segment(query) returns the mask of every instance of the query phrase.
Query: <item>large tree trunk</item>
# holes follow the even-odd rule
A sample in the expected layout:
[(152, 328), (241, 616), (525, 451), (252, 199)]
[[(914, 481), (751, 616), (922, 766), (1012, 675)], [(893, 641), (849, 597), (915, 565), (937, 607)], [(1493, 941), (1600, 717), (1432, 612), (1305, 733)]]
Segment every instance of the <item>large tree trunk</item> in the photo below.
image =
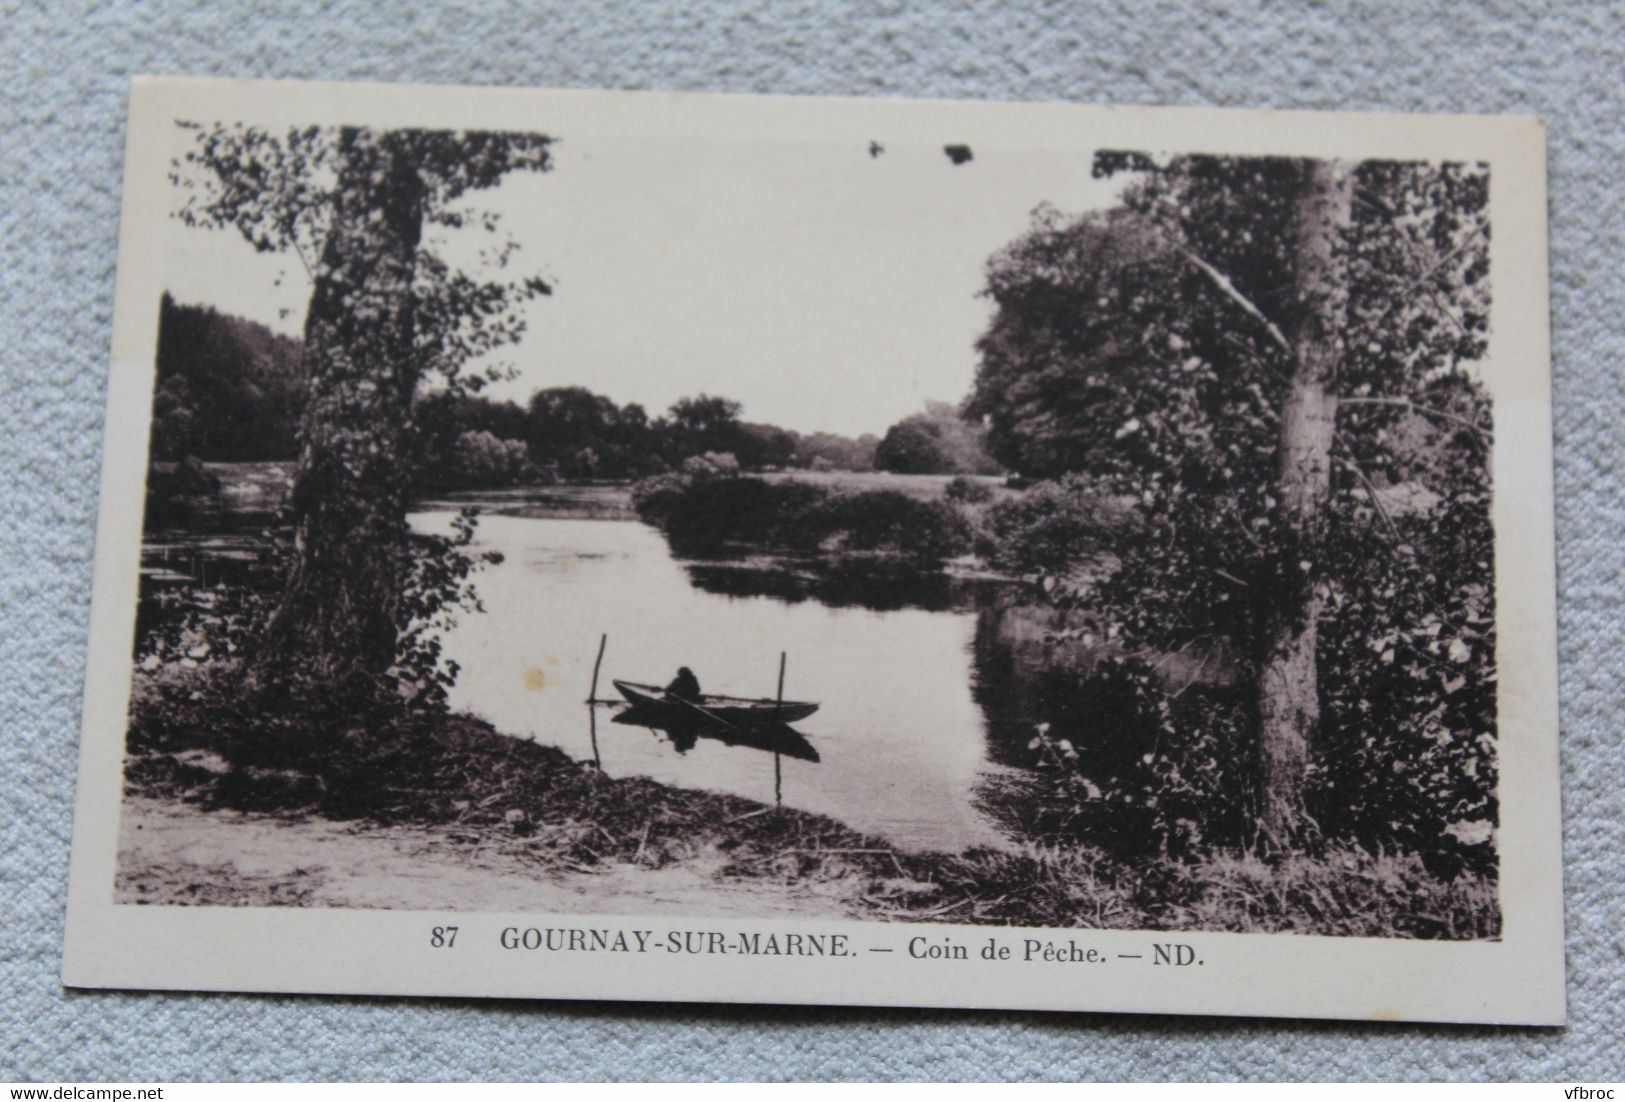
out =
[(1304, 823), (1303, 791), (1311, 744), (1320, 717), (1316, 659), (1321, 603), (1319, 560), (1337, 408), (1335, 385), (1347, 322), (1347, 266), (1341, 243), (1351, 220), (1353, 173), (1350, 165), (1329, 161), (1308, 162), (1295, 213), (1297, 307), (1285, 331), (1292, 351), (1293, 369), (1280, 421), (1277, 482), (1283, 518), (1290, 534), (1281, 573), (1294, 581), (1280, 592), (1264, 641), (1259, 671), (1259, 827), (1266, 840), (1286, 846)]
[(295, 556), (285, 593), (258, 647), (254, 675), (276, 681), (289, 670), (334, 685), (385, 672), (395, 660), (402, 575), (407, 563), (405, 434), (415, 384), (413, 280), (427, 190), (407, 144), (392, 134), (352, 128), (341, 132), (333, 218), (315, 274), (315, 285), (306, 321), (303, 357), (308, 389), (300, 428), (301, 446), (292, 499), (295, 526)]

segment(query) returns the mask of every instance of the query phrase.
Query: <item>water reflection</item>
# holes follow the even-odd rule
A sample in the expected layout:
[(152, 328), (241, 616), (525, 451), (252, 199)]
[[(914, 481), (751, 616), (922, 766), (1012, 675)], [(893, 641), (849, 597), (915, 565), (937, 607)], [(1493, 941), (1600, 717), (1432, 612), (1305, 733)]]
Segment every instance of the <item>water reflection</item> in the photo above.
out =
[(908, 608), (935, 612), (972, 610), (977, 606), (978, 588), (986, 590), (988, 583), (969, 581), (938, 572), (926, 573), (885, 564), (854, 562), (790, 562), (770, 560), (737, 560), (729, 561), (691, 561), (683, 563), (691, 583), (702, 591), (728, 597), (765, 596), (793, 604), (811, 600), (832, 608), (858, 608), (884, 612)]
[(701, 739), (710, 739), (727, 746), (744, 748), (777, 754), (816, 764), (821, 760), (819, 753), (807, 738), (788, 724), (771, 718), (758, 719), (745, 723), (727, 724), (709, 720), (702, 716), (686, 719), (670, 712), (647, 707), (629, 706), (616, 711), (612, 718), (612, 723), (662, 732), (679, 754), (685, 754), (696, 747)]

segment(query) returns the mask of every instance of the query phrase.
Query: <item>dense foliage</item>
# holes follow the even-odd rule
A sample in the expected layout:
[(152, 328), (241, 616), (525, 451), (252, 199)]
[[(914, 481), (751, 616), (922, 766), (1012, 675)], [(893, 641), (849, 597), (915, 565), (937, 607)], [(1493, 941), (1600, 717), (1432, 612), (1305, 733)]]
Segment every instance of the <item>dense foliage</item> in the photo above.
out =
[(1233, 845), (1243, 837), (1251, 767), (1247, 729), (1252, 717), (1245, 699), (1232, 688), (1189, 683), (1172, 693), (1154, 668), (1143, 659), (1108, 657), (1078, 674), (1063, 702), (1069, 714), (1088, 717), (1088, 729), (1060, 732), (1053, 723), (1041, 723), (1030, 745), (1039, 769), (1055, 781), (1037, 800), (1028, 830), (1041, 837), (1083, 838), (1124, 855), (1162, 854), (1185, 858), (1211, 844)]
[[(1121, 208), (1073, 219), (1042, 209), (1029, 232), (990, 261), (987, 291), (997, 305), (968, 412), (986, 419), (993, 454), (1026, 474), (1072, 477), (996, 513), (997, 552), (1011, 565), (1048, 574), (1043, 592), (1060, 605), (1086, 607), (1130, 648), (1207, 650), (1250, 657), (1257, 677), (1274, 633), (1309, 614), (1318, 623), (1319, 719), (1311, 741), (1305, 796), (1312, 829), (1370, 846), (1410, 846), (1446, 871), (1464, 864), (1493, 869), (1495, 695), (1487, 399), (1472, 366), (1483, 355), (1488, 312), (1486, 176), (1478, 166), (1365, 162), (1353, 168), (1353, 216), (1337, 238), (1346, 328), (1335, 334), (1334, 426), (1326, 502), (1307, 525), (1281, 501), (1282, 412), (1295, 366), (1294, 326), (1304, 316), (1297, 231), (1305, 163), (1276, 159), (1102, 155), (1097, 172), (1132, 171)], [(1219, 773), (1218, 743), (1205, 743), (1203, 712), (1174, 708), (1169, 733), (1191, 747), (1183, 773)], [(1132, 502), (1134, 522), (1112, 528), (1113, 569), (1102, 578), (1085, 572), (1099, 541), (1101, 500)], [(1245, 706), (1223, 726), (1255, 741), (1257, 722)], [(1080, 758), (1069, 762), (1094, 789), (1107, 789)], [(1148, 778), (1136, 797), (1140, 807), (1158, 789)], [(1246, 800), (1260, 799), (1255, 767)]]
[(1038, 483), (1020, 495), (998, 502), (985, 514), (981, 550), (994, 566), (1021, 574), (1062, 573), (1070, 575), (1087, 571), (1101, 560), (1120, 539), (1130, 536), (1133, 524), (1133, 504), (1113, 499), (1087, 476), (1073, 474), (1058, 480)]
[(840, 491), (796, 480), (774, 481), (739, 476), (727, 469), (726, 456), (691, 460), (684, 472), (647, 479), (634, 487), (634, 504), (640, 518), (661, 528), (676, 552), (691, 555), (715, 554), (744, 547), (821, 556), (870, 556), (905, 561), (930, 569), (970, 548), (971, 530), (961, 513), (947, 502), (923, 500), (894, 490)]

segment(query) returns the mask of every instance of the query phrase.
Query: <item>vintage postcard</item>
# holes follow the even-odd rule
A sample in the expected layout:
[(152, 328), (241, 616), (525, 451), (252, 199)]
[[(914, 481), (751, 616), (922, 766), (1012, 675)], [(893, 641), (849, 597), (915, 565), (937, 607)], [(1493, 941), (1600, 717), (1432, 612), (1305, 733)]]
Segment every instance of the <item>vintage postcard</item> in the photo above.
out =
[(1534, 119), (1181, 110), (148, 79), (133, 87), (64, 978), (70, 986), (1137, 1011), (1558, 1024), (1564, 1016), (1543, 130)]

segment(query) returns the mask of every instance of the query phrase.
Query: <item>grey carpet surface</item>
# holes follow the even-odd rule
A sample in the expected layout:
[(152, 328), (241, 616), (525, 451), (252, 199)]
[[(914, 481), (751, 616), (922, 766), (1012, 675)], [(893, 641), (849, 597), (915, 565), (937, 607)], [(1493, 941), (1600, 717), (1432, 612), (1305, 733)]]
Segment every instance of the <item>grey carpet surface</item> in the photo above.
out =
[[(1624, 415), (1622, 318), (1625, 12), (1619, 4), (1090, 4), (984, 0), (926, 3), (509, 3), (306, 0), (284, 3), (47, 4), (0, 2), (0, 359), (0, 717), (0, 886), (0, 1077), (44, 1080), (570, 1078), (1620, 1078), (1625, 999), (1625, 797), (1620, 743), (1625, 512), (1614, 469)], [(127, 80), (144, 73), (1116, 103), (1535, 113), (1550, 130), (1557, 517), (1570, 1027), (1555, 1031), (1125, 1017), (64, 992), (58, 976), (109, 343)]]

